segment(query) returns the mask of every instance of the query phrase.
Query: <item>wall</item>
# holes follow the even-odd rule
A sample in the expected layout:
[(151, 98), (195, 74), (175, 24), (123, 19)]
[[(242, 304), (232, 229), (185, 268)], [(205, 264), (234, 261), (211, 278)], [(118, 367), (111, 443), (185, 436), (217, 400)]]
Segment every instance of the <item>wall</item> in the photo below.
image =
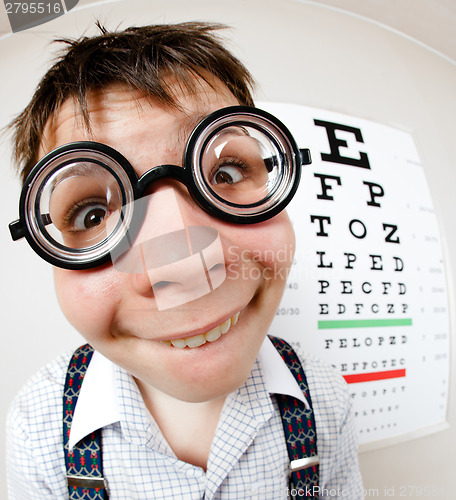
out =
[[(456, 171), (453, 164), (456, 153), (453, 118), (456, 114), (456, 66), (407, 39), (367, 21), (317, 4), (282, 0), (166, 0), (129, 0), (79, 8), (61, 18), (36, 28), (0, 39), (0, 126), (5, 125), (27, 102), (36, 84), (52, 57), (49, 42), (56, 35), (76, 36), (92, 27), (94, 19), (99, 18), (109, 27), (148, 23), (199, 20), (221, 21), (233, 27), (226, 35), (230, 46), (252, 71), (259, 84), (258, 100), (287, 101), (347, 113), (410, 131), (413, 135), (426, 171), (444, 239), (451, 308), (454, 317), (454, 292), (456, 281), (456, 232), (454, 227)], [(63, 350), (71, 348), (81, 342), (79, 335), (65, 322), (53, 293), (51, 270), (34, 255), (24, 242), (11, 243), (6, 225), (16, 217), (19, 186), (10, 167), (10, 153), (3, 137), (0, 145), (2, 206), (0, 228), (4, 263), (1, 280), (2, 323), (1, 410), (2, 429), (8, 405), (20, 386), (41, 366)], [(376, 498), (399, 497), (402, 487), (433, 487), (428, 496), (443, 499), (454, 498), (456, 453), (450, 443), (456, 441), (455, 393), (450, 396), (448, 418), (449, 428), (435, 434), (371, 451), (361, 451), (360, 458), (366, 489)], [(419, 490), (405, 489), (402, 496), (420, 497)], [(7, 498), (3, 476), (0, 482), (0, 498)], [(455, 354), (453, 341), (451, 379), (454, 379)], [(423, 411), (426, 411), (426, 397), (423, 393)], [(3, 456), (0, 471), (5, 471)]]

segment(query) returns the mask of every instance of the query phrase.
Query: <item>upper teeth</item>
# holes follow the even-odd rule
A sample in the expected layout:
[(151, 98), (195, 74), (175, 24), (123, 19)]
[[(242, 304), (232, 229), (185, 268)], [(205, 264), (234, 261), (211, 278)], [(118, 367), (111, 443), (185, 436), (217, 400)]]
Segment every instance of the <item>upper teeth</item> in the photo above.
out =
[(161, 341), (161, 343), (170, 346), (172, 345), (177, 348), (183, 348), (188, 347), (193, 348), (198, 347), (208, 342), (213, 342), (219, 339), (223, 334), (227, 333), (232, 326), (236, 325), (240, 314), (239, 312), (227, 320), (223, 323), (217, 326), (204, 334), (194, 336), (181, 339), (177, 339), (169, 341)]

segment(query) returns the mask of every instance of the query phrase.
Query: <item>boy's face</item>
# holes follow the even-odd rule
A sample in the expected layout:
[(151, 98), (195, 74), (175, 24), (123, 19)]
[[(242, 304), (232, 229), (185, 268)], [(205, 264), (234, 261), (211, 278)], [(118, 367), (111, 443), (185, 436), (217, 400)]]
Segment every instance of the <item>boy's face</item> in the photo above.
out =
[[(158, 309), (148, 274), (122, 273), (109, 264), (89, 270), (78, 271), (55, 268), (55, 283), (60, 304), (67, 318), (94, 348), (147, 384), (171, 396), (185, 401), (200, 402), (222, 397), (239, 387), (247, 377), (279, 304), (294, 250), (294, 234), (287, 214), (283, 212), (266, 222), (252, 225), (234, 225), (211, 217), (194, 203), (184, 186), (175, 181), (165, 179), (150, 185), (149, 195), (172, 187), (176, 197), (180, 214), (186, 226), (207, 226), (217, 230), (223, 247), (226, 277), (222, 284), (204, 296), (181, 305), (163, 310)], [(93, 140), (114, 147), (129, 160), (139, 176), (157, 165), (168, 164), (181, 165), (184, 147), (190, 131), (199, 120), (217, 109), (239, 104), (225, 86), (216, 79), (211, 87), (201, 79), (197, 95), (190, 95), (176, 85), (175, 90), (181, 106), (179, 110), (160, 107), (140, 94), (115, 84), (89, 95), (91, 134), (86, 131), (77, 107), (72, 100), (67, 100), (45, 130), (40, 156), (61, 145), (80, 140)], [(193, 348), (177, 348), (165, 341), (201, 336), (234, 317), (240, 312), (237, 323), (218, 339)], [(153, 213), (147, 213), (138, 238), (144, 237), (158, 223), (170, 216), (165, 205), (154, 205)]]

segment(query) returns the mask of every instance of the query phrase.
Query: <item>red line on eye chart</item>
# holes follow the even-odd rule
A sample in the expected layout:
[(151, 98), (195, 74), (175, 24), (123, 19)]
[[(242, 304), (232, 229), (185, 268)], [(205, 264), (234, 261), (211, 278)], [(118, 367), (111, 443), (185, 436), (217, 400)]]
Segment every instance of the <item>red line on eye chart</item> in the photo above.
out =
[(374, 372), (358, 374), (347, 375), (343, 376), (347, 383), (349, 384), (374, 381), (392, 379), (397, 378), (401, 378), (406, 376), (406, 369), (400, 369), (398, 370), (392, 370), (388, 371)]

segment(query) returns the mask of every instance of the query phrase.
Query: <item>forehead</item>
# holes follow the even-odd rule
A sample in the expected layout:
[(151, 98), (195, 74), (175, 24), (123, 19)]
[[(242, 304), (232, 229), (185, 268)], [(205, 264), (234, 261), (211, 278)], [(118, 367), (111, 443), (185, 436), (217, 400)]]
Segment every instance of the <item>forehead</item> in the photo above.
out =
[[(89, 129), (84, 123), (79, 104), (76, 99), (68, 98), (46, 124), (41, 142), (39, 156), (41, 157), (56, 147), (72, 142), (83, 140), (90, 140), (100, 142), (118, 149), (120, 144), (126, 147), (130, 144), (136, 147), (141, 143), (149, 145), (153, 144), (171, 149), (181, 142), (201, 119), (216, 110), (228, 106), (239, 104), (224, 84), (214, 78), (210, 83), (198, 78), (198, 84), (195, 91), (191, 93), (177, 83), (172, 85), (175, 97), (176, 107), (165, 107), (137, 90), (128, 88), (121, 84), (113, 84), (104, 88), (91, 90), (87, 96), (88, 111), (90, 122)], [(128, 151), (122, 151), (128, 157)]]

